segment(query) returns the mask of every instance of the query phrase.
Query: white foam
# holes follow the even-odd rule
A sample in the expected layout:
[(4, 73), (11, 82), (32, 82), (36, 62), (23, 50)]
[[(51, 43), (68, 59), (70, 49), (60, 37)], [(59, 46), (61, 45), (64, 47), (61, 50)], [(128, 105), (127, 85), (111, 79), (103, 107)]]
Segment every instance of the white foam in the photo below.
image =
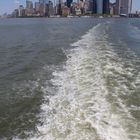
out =
[[(57, 90), (57, 95), (49, 97), (49, 104), (43, 104), (42, 106), (44, 122), (43, 126), (38, 126), (38, 130), (40, 134), (34, 138), (29, 139), (45, 140), (97, 140), (129, 140), (129, 135), (126, 129), (123, 124), (122, 116), (115, 113), (112, 110), (111, 104), (108, 102), (107, 97), (109, 94), (108, 90), (106, 86), (105, 75), (109, 73), (111, 74), (113, 73), (109, 70), (114, 68), (115, 65), (107, 58), (108, 62), (103, 62), (102, 58), (106, 55), (110, 55), (110, 57), (117, 56), (114, 51), (107, 49), (108, 53), (103, 55), (101, 50), (104, 46), (108, 46), (109, 44), (106, 40), (107, 34), (102, 35), (99, 31), (99, 29), (103, 25), (99, 24), (92, 29), (78, 41), (71, 46), (78, 46), (78, 47), (68, 51), (65, 51), (68, 59), (65, 66), (63, 71), (58, 71), (58, 70), (53, 73), (54, 78), (51, 81), (54, 86)], [(126, 115), (130, 114), (120, 99), (118, 101)], [(122, 65), (120, 64), (115, 67), (121, 73), (123, 73)], [(103, 63), (109, 64), (103, 67)], [(49, 87), (50, 93), (53, 89)], [(118, 97), (117, 93), (115, 97)], [(44, 92), (48, 89), (46, 88)], [(48, 95), (45, 96), (48, 98)]]

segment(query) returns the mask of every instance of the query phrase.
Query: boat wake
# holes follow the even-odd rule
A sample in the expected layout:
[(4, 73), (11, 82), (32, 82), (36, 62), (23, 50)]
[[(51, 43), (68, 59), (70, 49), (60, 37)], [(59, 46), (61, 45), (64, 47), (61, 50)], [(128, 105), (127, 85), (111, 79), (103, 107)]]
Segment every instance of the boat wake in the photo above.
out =
[[(134, 63), (128, 62), (126, 67), (123, 59), (115, 52), (114, 47), (116, 46), (108, 41), (108, 36), (107, 32), (109, 28), (109, 23), (105, 24), (99, 24), (91, 29), (88, 33), (81, 37), (81, 39), (72, 45), (74, 49), (68, 50), (64, 50), (67, 56), (67, 61), (62, 70), (57, 70), (53, 72), (53, 77), (50, 82), (52, 86), (48, 87), (42, 87), (42, 90), (44, 90), (45, 98), (48, 102), (41, 105), (42, 111), (42, 119), (43, 125), (37, 126), (39, 133), (35, 137), (29, 139), (46, 140), (113, 140), (138, 140), (140, 136), (138, 133), (139, 125), (131, 113), (126, 103), (123, 98), (126, 95), (131, 96), (132, 91), (138, 90), (138, 80), (140, 75), (137, 71), (134, 76), (133, 71)], [(131, 50), (128, 49), (128, 54), (130, 53), (135, 59), (135, 64), (137, 60), (138, 62), (136, 54), (131, 54)], [(52, 94), (45, 94), (47, 92)], [(52, 96), (53, 92), (55, 94)]]

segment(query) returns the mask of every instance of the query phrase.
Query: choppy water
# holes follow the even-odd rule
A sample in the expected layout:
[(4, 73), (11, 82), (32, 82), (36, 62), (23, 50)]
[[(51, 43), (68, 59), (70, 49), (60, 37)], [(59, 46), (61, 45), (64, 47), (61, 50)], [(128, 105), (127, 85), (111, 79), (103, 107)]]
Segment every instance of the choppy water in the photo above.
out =
[(140, 51), (140, 19), (105, 19), (83, 18), (74, 18), (72, 19), (18, 19), (0, 20), (0, 107), (0, 139), (8, 139), (49, 140), (140, 140)]

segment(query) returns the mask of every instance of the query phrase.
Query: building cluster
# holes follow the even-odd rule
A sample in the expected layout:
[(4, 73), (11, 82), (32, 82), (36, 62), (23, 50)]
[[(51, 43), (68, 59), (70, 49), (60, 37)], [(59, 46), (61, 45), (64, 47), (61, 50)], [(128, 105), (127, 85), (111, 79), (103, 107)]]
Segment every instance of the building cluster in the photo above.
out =
[(114, 3), (112, 3), (108, 0), (76, 0), (78, 1), (68, 0), (65, 1), (61, 0), (56, 1), (46, 0), (40, 0), (37, 2), (33, 3), (32, 0), (26, 0), (26, 6), (21, 5), (20, 4), (18, 8), (14, 10), (13, 15), (13, 16), (18, 17), (29, 17), (33, 16), (44, 17), (48, 17), (56, 15), (64, 16), (73, 15), (93, 15), (91, 14), (99, 15), (103, 14), (108, 15), (108, 14), (115, 15), (127, 14), (131, 13), (132, 5), (132, 0), (116, 0), (116, 2)]
[(33, 3), (32, 0), (26, 0), (26, 7), (22, 6), (24, 5), (19, 5), (18, 9), (15, 9), (13, 13), (14, 16), (17, 17), (24, 17), (39, 16), (43, 16), (41, 17), (45, 16), (54, 15), (54, 6), (52, 1), (44, 0), (39, 0), (39, 2), (37, 2)]

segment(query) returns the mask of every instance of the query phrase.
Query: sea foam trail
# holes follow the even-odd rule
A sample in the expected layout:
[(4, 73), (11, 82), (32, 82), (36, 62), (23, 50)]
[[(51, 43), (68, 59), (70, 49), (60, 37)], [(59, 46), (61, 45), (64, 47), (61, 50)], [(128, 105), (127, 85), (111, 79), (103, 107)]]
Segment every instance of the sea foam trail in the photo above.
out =
[[(106, 32), (104, 29), (102, 34), (98, 31), (102, 28), (103, 24), (99, 24), (94, 27), (78, 41), (71, 46), (76, 46), (74, 49), (68, 50), (66, 52), (68, 60), (67, 60), (66, 64), (62, 70), (56, 70), (53, 74), (54, 77), (51, 81), (53, 87), (42, 87), (42, 90), (52, 92), (57, 91), (56, 95), (52, 96), (46, 95), (46, 99), (49, 99), (49, 104), (42, 104), (42, 109), (44, 113), (42, 118), (44, 123), (42, 126), (38, 126), (39, 135), (31, 139), (44, 140), (130, 140), (127, 128), (123, 125), (123, 121), (122, 116), (117, 113), (113, 112), (112, 105), (107, 98), (110, 94), (106, 83), (106, 74), (111, 74), (110, 68), (114, 66), (109, 59), (103, 61), (106, 55), (111, 56), (117, 57), (117, 54), (111, 50), (106, 50), (106, 54), (103, 55), (102, 49), (107, 49), (110, 44), (107, 40), (108, 37)], [(132, 117), (128, 110), (122, 102), (121, 99), (118, 99), (118, 95), (115, 94), (116, 101), (120, 106), (121, 110), (128, 118)], [(121, 65), (117, 67), (122, 71), (122, 66)], [(107, 30), (108, 26), (107, 25), (103, 27)]]

